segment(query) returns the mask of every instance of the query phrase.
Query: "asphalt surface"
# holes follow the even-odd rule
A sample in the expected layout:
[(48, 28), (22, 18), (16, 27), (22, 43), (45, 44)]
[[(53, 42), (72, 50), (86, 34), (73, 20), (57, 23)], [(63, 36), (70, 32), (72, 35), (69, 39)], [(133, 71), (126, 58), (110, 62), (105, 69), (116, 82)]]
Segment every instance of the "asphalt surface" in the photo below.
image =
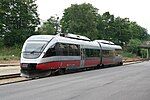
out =
[(122, 66), (108, 68), (96, 70), (87, 71), (58, 76), (44, 78), (30, 81), (23, 82), (4, 85), (0, 86), (0, 100), (150, 100), (150, 61), (145, 61), (145, 62), (134, 64)]

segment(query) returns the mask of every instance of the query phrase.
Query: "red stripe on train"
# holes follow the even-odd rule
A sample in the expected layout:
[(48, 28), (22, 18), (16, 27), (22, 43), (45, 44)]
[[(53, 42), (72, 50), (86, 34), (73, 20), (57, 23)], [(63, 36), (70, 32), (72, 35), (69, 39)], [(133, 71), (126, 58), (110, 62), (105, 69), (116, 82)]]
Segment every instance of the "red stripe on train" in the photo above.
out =
[(100, 60), (98, 59), (89, 59), (85, 60), (85, 65), (84, 63), (85, 67), (89, 67), (96, 66), (99, 64), (100, 64)]
[(108, 58), (103, 58), (102, 62), (104, 65), (113, 64), (112, 59)]
[[(60, 68), (75, 67), (80, 67), (80, 60), (69, 60), (65, 61), (57, 61), (42, 63), (37, 65), (36, 68), (37, 69), (41, 70), (56, 69)], [(100, 65), (100, 60), (98, 59), (86, 59), (84, 62), (84, 66), (86, 67), (90, 67), (97, 66), (99, 63)], [(104, 66), (105, 64), (109, 64), (112, 62), (108, 59), (106, 59), (104, 60), (103, 61)]]
[(75, 67), (79, 67), (80, 65), (80, 60), (72, 60), (68, 61), (57, 61), (42, 63), (37, 65), (36, 68), (36, 69), (43, 70), (53, 69), (64, 68), (74, 66)]

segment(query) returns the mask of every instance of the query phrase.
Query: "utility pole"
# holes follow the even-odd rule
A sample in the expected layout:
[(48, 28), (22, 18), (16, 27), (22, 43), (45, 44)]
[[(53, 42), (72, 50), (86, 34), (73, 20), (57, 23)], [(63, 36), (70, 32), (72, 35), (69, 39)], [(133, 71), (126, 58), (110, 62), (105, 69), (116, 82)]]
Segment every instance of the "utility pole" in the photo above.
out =
[(149, 53), (150, 49), (148, 47), (147, 52), (147, 59), (149, 59)]
[(59, 18), (58, 16), (56, 19), (55, 28), (56, 26), (55, 34), (59, 33), (58, 32), (59, 26), (59, 20), (58, 22)]

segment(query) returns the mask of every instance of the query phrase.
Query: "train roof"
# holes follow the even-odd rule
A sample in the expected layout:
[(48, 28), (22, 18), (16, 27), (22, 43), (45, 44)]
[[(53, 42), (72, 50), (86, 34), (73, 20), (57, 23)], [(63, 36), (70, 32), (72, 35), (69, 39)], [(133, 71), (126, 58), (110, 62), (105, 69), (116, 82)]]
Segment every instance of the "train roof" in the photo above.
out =
[(113, 42), (105, 40), (95, 40), (95, 42), (97, 42), (101, 44), (102, 49), (110, 50), (109, 49), (111, 50), (116, 49), (122, 49), (122, 47), (118, 45), (115, 45)]
[(77, 44), (81, 45), (85, 48), (95, 48), (99, 49), (100, 48), (98, 43), (93, 41), (89, 41), (81, 39), (67, 38), (69, 37), (56, 36), (55, 39), (57, 39), (58, 42), (66, 43)]
[(91, 41), (88, 37), (84, 36), (78, 35), (67, 33), (60, 33), (56, 35), (59, 36), (60, 36), (73, 39), (82, 40), (87, 41)]
[(110, 41), (104, 40), (94, 40), (97, 42), (105, 44), (114, 45), (114, 43)]
[(50, 41), (53, 37), (54, 39), (54, 41), (66, 43), (70, 43), (75, 44), (84, 45), (85, 49), (86, 47), (89, 48), (99, 48), (99, 44), (101, 44), (102, 49), (109, 50), (118, 49), (122, 49), (122, 47), (118, 45), (115, 45), (113, 42), (104, 40), (100, 40), (90, 41), (90, 39), (84, 36), (77, 35), (71, 34), (58, 34), (56, 35), (34, 35), (28, 38), (26, 41)]
[(29, 41), (49, 41), (55, 36), (53, 35), (34, 35), (30, 37), (26, 40)]
[(114, 45), (104, 44), (101, 43), (101, 45), (102, 49), (107, 50), (112, 50), (116, 49), (114, 50), (118, 49), (119, 50), (120, 49), (121, 51), (122, 47), (118, 45)]

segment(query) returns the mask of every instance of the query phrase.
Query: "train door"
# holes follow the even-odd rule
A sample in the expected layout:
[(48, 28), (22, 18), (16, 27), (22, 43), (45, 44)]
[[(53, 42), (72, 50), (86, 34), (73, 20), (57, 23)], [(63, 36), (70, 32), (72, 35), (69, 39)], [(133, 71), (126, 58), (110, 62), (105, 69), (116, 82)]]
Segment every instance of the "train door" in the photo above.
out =
[(100, 52), (99, 54), (100, 56), (99, 55), (100, 59), (100, 65), (102, 65), (102, 48), (100, 43), (98, 42), (100, 49), (99, 53)]
[(80, 63), (80, 67), (83, 68), (85, 64), (85, 50), (86, 49), (82, 48), (80, 50), (81, 59)]

